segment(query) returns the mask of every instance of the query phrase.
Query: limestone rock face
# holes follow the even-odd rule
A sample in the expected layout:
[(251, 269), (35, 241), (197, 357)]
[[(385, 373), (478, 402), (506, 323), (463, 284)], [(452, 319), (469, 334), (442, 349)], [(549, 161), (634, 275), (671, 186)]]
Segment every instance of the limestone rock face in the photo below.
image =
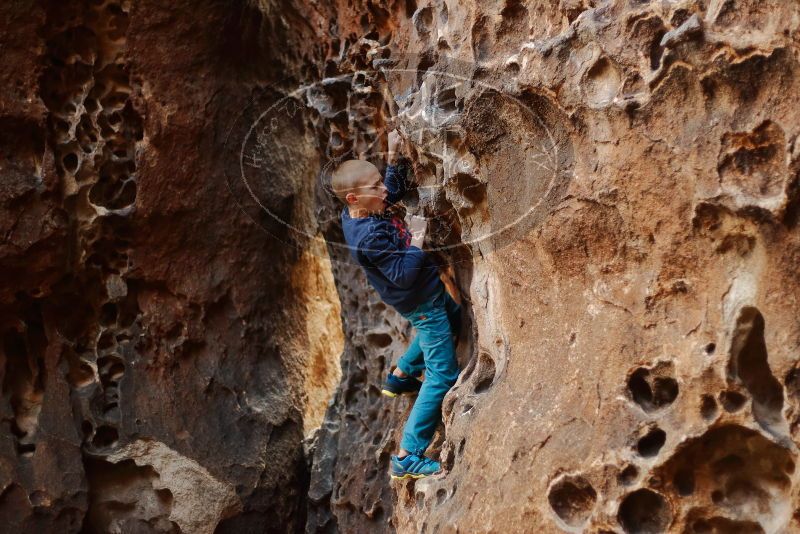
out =
[[(0, 523), (7, 532), (400, 532), (780, 533), (799, 531), (800, 311), (797, 270), (800, 259), (800, 53), (800, 8), (796, 2), (743, 0), (382, 1), (312, 2), (308, 0), (160, 3), (109, 0), (14, 2), (0, 4), (0, 445)], [(443, 474), (417, 482), (390, 483), (387, 471), (411, 402), (382, 398), (379, 384), (414, 335), (406, 322), (375, 295), (343, 245), (337, 204), (324, 180), (339, 159), (363, 156), (383, 167), (386, 127), (402, 130), (416, 186), (402, 207), (430, 219), (429, 248), (453, 278), (462, 298), (463, 326), (457, 353), (463, 373), (443, 404), (443, 422), (430, 451), (445, 467)]]
[[(407, 208), (428, 215), (434, 232), (429, 243), (453, 267), (466, 304), (459, 359), (464, 371), (444, 403), (444, 424), (431, 452), (446, 466), (444, 474), (416, 482), (390, 483), (386, 472), (410, 404), (380, 399), (376, 388), (411, 336), (404, 321), (377, 300), (343, 252), (334, 271), (342, 301), (346, 339), (342, 381), (317, 440), (310, 490), (308, 532), (554, 532), (800, 532), (798, 449), (800, 330), (797, 271), (800, 260), (799, 36), (800, 8), (795, 2), (629, 2), (457, 2), (441, 0), (381, 6), (370, 4), (342, 8), (325, 78), (308, 94), (327, 159), (360, 156), (381, 162), (379, 131), (392, 120), (408, 136), (418, 187)], [(337, 250), (335, 208), (329, 203), (320, 216), (332, 249)], [(361, 29), (352, 27), (353, 11), (365, 13)]]
[[(274, 39), (290, 45), (308, 41), (309, 27), (287, 29), (253, 5), (187, 2), (98, 1), (4, 2), (0, 9), (0, 234), (0, 427), (0, 532), (288, 532), (304, 528), (307, 468), (302, 445), (304, 433), (318, 424), (326, 401), (338, 379), (341, 332), (338, 303), (326, 258), (290, 237), (259, 231), (225, 177), (237, 168), (224, 149), (226, 137), (247, 126), (232, 120), (255, 98), (274, 98), (263, 89), (279, 75), (295, 80), (304, 62), (272, 45)], [(298, 137), (275, 153), (294, 162), (281, 176), (280, 188), (266, 191), (293, 217), (304, 221), (314, 198), (306, 183), (319, 166), (316, 147), (304, 138), (311, 132), (301, 125), (291, 133)]]

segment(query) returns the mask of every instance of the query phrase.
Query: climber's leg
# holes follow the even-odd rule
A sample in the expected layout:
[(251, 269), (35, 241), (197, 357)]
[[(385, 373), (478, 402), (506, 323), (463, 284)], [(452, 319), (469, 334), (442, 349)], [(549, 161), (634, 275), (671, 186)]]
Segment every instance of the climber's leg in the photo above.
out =
[(398, 361), (397, 366), (400, 370), (408, 375), (415, 377), (419, 377), (425, 369), (425, 366), (423, 352), (420, 346), (420, 342), (419, 335), (416, 335), (405, 352)]
[(444, 396), (457, 379), (459, 371), (455, 356), (451, 327), (446, 308), (446, 300), (444, 292), (432, 301), (424, 304), (406, 316), (418, 331), (419, 345), (424, 355), (425, 365), (425, 379), (405, 426), (400, 447), (414, 454), (421, 456), (429, 445), (441, 417), (441, 406)]
[[(415, 377), (419, 377), (425, 368), (423, 352), (420, 346), (420, 340), (419, 335), (414, 337), (406, 351), (398, 360), (397, 367), (405, 374)], [(449, 294), (445, 291), (445, 307), (453, 336), (457, 338), (461, 327), (461, 306), (455, 302)]]

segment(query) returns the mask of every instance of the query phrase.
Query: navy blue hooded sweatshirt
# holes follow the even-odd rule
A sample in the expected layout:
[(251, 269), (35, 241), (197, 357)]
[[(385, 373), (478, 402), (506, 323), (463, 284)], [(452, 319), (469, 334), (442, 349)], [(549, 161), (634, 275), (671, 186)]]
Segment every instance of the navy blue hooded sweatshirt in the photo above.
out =
[[(438, 268), (431, 260), (429, 255), (417, 247), (408, 245), (408, 240), (401, 234), (400, 221), (393, 221), (390, 215), (379, 216), (373, 215), (361, 218), (350, 218), (348, 207), (344, 207), (341, 216), (344, 236), (350, 248), (351, 254), (364, 269), (369, 282), (377, 291), (383, 300), (394, 307), (401, 313), (408, 313), (422, 303), (431, 299), (445, 289), (439, 278)], [(387, 202), (393, 204), (402, 198), (407, 191), (406, 172), (394, 165), (388, 165), (385, 173), (384, 184), (388, 191)]]

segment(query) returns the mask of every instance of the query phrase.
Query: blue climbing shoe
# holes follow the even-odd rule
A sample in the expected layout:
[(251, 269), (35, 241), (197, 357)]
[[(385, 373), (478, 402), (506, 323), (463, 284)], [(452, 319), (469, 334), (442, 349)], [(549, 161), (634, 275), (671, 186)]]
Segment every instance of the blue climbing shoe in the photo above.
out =
[(413, 454), (410, 454), (402, 458), (394, 455), (390, 456), (391, 470), (391, 479), (408, 479), (406, 478), (419, 479), (432, 475), (440, 471), (441, 467), (439, 463), (427, 457)]
[(399, 395), (411, 395), (419, 392), (422, 382), (414, 377), (409, 376), (404, 378), (400, 378), (391, 373), (389, 373), (382, 387), (382, 394), (392, 398), (396, 398)]

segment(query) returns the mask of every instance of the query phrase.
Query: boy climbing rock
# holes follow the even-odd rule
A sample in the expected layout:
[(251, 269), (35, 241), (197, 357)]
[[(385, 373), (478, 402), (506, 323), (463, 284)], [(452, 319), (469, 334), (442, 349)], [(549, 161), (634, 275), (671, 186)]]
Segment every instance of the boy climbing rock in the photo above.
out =
[[(400, 171), (395, 163), (400, 142), (400, 135), (394, 130), (388, 135), (389, 160), (384, 179), (375, 166), (363, 160), (348, 160), (339, 165), (333, 173), (331, 184), (334, 192), (346, 204), (341, 215), (343, 231), (352, 255), (364, 270), (368, 280), (385, 302), (391, 305), (415, 327), (417, 334), (384, 383), (381, 392), (390, 397), (419, 393), (404, 428), (398, 454), (391, 456), (391, 478), (420, 478), (439, 472), (440, 464), (424, 455), (440, 420), (442, 400), (457, 378), (459, 371), (455, 355), (455, 338), (458, 328), (460, 307), (449, 295), (440, 279), (438, 268), (422, 247), (428, 226), (424, 218), (408, 217), (406, 222), (386, 209), (402, 198), (408, 189), (405, 173)], [(419, 380), (424, 371), (424, 381)]]

